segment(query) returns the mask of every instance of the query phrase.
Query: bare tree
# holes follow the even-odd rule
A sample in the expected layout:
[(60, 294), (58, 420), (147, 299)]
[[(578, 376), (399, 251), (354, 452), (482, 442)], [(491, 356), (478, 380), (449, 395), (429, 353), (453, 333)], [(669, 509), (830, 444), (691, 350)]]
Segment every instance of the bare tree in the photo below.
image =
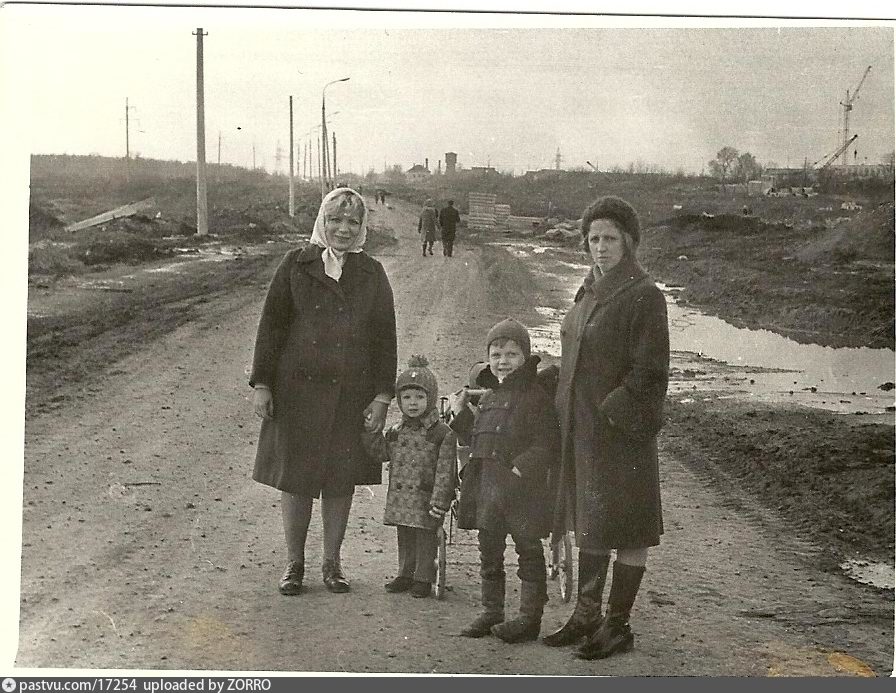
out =
[(762, 172), (762, 168), (751, 153), (745, 152), (737, 157), (733, 166), (733, 171), (734, 177), (737, 181), (745, 183), (760, 176)]
[(708, 163), (709, 168), (712, 175), (720, 179), (720, 183), (725, 183), (734, 163), (737, 159), (739, 155), (738, 150), (729, 146), (725, 146), (717, 153), (716, 158)]

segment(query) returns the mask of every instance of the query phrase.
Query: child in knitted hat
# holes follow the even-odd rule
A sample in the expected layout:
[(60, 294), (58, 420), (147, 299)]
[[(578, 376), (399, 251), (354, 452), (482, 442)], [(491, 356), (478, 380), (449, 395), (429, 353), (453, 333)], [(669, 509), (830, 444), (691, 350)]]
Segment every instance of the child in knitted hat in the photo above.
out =
[(383, 434), (362, 433), (362, 441), (369, 454), (376, 459), (389, 462), (389, 483), (383, 524), (397, 526), (399, 575), (385, 585), (386, 591), (394, 593), (410, 591), (414, 597), (429, 597), (436, 576), (437, 532), (454, 496), (456, 467), (456, 435), (439, 419), (437, 381), (424, 356), (411, 356), (407, 369), (399, 375), (395, 387), (396, 396), (403, 418)]
[[(530, 354), (530, 339), (526, 327), (509, 317), (495, 325), (488, 333), (486, 343), (489, 366), (480, 371), (476, 379), (478, 385), (491, 388), (482, 395), (477, 408), (469, 406), (470, 392), (461, 390), (451, 403), (455, 418), (450, 422), (462, 445), (470, 445), (470, 460), (463, 469), (457, 527), (477, 530), (480, 554), (481, 596), (484, 612), (460, 633), (468, 637), (482, 637), (490, 633), (509, 643), (529, 641), (538, 637), (546, 594), (546, 567), (541, 539), (549, 534), (552, 511), (549, 474), (559, 458), (559, 427), (551, 398), (538, 379), (537, 366), (540, 359)], [(505, 576), (503, 558), (507, 533), (513, 538), (517, 555), (521, 582), (519, 616), (504, 621)]]

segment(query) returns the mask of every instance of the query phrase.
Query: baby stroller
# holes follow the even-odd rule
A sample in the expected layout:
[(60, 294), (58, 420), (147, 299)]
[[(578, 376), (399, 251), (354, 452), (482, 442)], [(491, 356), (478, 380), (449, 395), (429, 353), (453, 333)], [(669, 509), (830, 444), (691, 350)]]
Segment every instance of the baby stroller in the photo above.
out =
[[(446, 515), (448, 528), (446, 533), (444, 521), (437, 529), (437, 573), (435, 589), (436, 599), (443, 599), (446, 588), (447, 562), (447, 545), (452, 544), (457, 517), (457, 507), (460, 496), (460, 474), (469, 457), (469, 448), (458, 443), (456, 449), (454, 483), (454, 494)], [(441, 419), (447, 424), (451, 418), (450, 408), (448, 404), (448, 397), (440, 397), (439, 410)]]

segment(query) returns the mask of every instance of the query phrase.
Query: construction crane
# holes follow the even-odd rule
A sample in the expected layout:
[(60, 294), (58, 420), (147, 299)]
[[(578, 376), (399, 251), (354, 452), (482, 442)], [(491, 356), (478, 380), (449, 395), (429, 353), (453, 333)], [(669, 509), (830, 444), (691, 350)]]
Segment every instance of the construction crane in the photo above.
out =
[(858, 134), (852, 136), (849, 140), (843, 143), (833, 154), (823, 157), (811, 165), (814, 170), (819, 163), (821, 164), (816, 171), (822, 171), (832, 164), (858, 137)]
[(861, 88), (871, 68), (870, 64), (864, 72), (860, 81), (853, 91), (851, 96), (848, 88), (847, 90), (845, 100), (839, 103), (843, 108), (842, 123), (843, 121), (842, 134), (842, 139), (843, 145), (840, 151), (842, 155), (841, 164), (848, 164), (847, 152), (849, 145), (849, 123), (851, 110)]

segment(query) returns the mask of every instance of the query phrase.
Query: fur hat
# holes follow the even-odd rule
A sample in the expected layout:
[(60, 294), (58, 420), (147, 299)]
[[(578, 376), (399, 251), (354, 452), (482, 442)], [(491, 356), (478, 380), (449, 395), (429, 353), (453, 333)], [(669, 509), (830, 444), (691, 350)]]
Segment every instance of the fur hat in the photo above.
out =
[(438, 386), (436, 377), (428, 367), (428, 359), (423, 355), (416, 354), (411, 356), (408, 362), (408, 368), (398, 376), (395, 387), (396, 397), (400, 400), (400, 394), (402, 390), (410, 388), (419, 388), (427, 393), (427, 411), (436, 407), (438, 400)]
[(584, 210), (581, 225), (582, 237), (586, 239), (591, 225), (595, 220), (606, 219), (613, 221), (620, 229), (629, 235), (637, 246), (640, 241), (640, 224), (637, 214), (630, 204), (620, 198), (612, 196), (605, 196), (596, 200)]
[(526, 358), (530, 357), (530, 337), (526, 328), (520, 323), (512, 318), (508, 318), (494, 325), (489, 332), (486, 339), (486, 345), (487, 351), (495, 340), (500, 338), (511, 339), (521, 347)]

